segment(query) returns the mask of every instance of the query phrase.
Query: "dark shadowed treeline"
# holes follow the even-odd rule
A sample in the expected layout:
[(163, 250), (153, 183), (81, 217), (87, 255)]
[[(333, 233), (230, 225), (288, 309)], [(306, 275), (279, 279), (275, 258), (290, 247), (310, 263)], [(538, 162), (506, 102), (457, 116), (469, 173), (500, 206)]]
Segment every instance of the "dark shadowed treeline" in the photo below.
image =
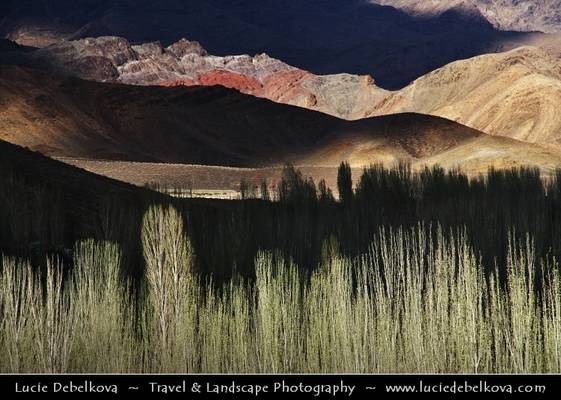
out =
[(342, 164), (339, 170), (338, 183), (339, 201), (335, 201), (330, 193), (326, 194), (324, 182), (317, 185), (290, 166), (286, 166), (277, 196), (279, 204), (264, 204), (258, 201), (244, 203), (242, 213), (246, 219), (245, 227), (247, 235), (254, 235), (256, 242), (265, 249), (281, 249), (299, 265), (316, 266), (321, 256), (322, 244), (335, 239), (341, 251), (347, 256), (354, 257), (367, 252), (373, 237), (382, 226), (413, 227), (422, 222), (430, 234), (436, 235), (437, 226), (447, 233), (465, 228), (468, 238), (485, 265), (491, 268), (498, 266), (503, 272), (506, 262), (509, 235), (514, 235), (513, 239), (523, 239), (529, 234), (535, 241), (537, 259), (561, 256), (561, 172), (547, 179), (540, 176), (539, 170), (525, 167), (508, 170), (489, 170), (485, 176), (470, 178), (459, 171), (447, 171), (437, 167), (427, 168), (419, 172), (413, 172), (408, 164), (402, 164), (390, 169), (375, 165), (365, 169), (354, 187), (349, 164)]
[(467, 238), (489, 268), (505, 266), (509, 233), (513, 232), (520, 237), (530, 234), (535, 240), (536, 258), (561, 256), (561, 173), (546, 181), (540, 175), (538, 170), (525, 168), (503, 171), (492, 170), (484, 177), (470, 179), (460, 172), (433, 168), (414, 173), (407, 164), (388, 169), (378, 166), (367, 168), (353, 187), (350, 167), (341, 165), (338, 181), (339, 202), (323, 182), (316, 183), (288, 165), (275, 193), (269, 193), (267, 183), (245, 197), (271, 197), (277, 201), (254, 199), (231, 201), (173, 198), (91, 174), (35, 154), (25, 153), (32, 161), (21, 162), (22, 150), (10, 149), (0, 161), (0, 253), (43, 259), (46, 254), (55, 254), (70, 261), (75, 241), (91, 238), (116, 242), (122, 250), (124, 269), (137, 277), (144, 269), (140, 236), (142, 217), (151, 204), (173, 204), (183, 217), (195, 252), (195, 269), (202, 273), (212, 273), (218, 281), (231, 277), (234, 271), (248, 277), (254, 277), (254, 260), (260, 250), (272, 250), (304, 269), (316, 267), (329, 247), (351, 258), (367, 252), (373, 237), (382, 226), (413, 227), (422, 222), (430, 234), (439, 225), (446, 232), (465, 228)]
[(537, 258), (561, 254), (561, 196), (561, 176), (559, 172), (552, 178), (543, 180), (538, 169), (522, 168), (507, 170), (489, 170), (487, 175), (470, 179), (459, 171), (445, 171), (439, 167), (427, 168), (419, 173), (413, 173), (406, 164), (389, 170), (376, 166), (365, 170), (355, 190), (353, 200), (342, 206), (349, 217), (340, 227), (339, 232), (347, 250), (351, 252), (358, 247), (362, 249), (369, 245), (371, 235), (380, 225), (409, 226), (421, 221), (428, 226), (441, 226), (446, 231), (465, 226), (468, 238), (487, 266), (492, 268), (495, 264), (504, 269), (510, 232), (519, 240), (529, 234), (535, 239)]
[(143, 266), (142, 254), (139, 249), (141, 223), (145, 211), (152, 203), (166, 203), (169, 198), (158, 193), (90, 173), (0, 140), (0, 253), (28, 258), (36, 265), (45, 263), (46, 255), (55, 255), (67, 264), (70, 263), (75, 242), (84, 239), (107, 240), (118, 243), (122, 251), (123, 264), (127, 271), (134, 272)]

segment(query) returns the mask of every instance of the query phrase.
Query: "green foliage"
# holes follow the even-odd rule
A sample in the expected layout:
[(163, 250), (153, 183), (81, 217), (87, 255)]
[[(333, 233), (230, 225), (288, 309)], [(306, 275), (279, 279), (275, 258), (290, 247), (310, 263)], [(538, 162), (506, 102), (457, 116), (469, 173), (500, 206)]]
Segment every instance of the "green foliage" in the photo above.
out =
[[(495, 272), (487, 277), (463, 230), (446, 235), (438, 226), (432, 236), (425, 227), (380, 229), (357, 265), (339, 254), (336, 239), (324, 243), (325, 257), (321, 267), (310, 274), (276, 254), (260, 252), (255, 261), (256, 279), (252, 282), (236, 279), (219, 286), (212, 282), (201, 283), (190, 267), (192, 255), (180, 214), (171, 207), (150, 208), (145, 217), (143, 231), (146, 261), (146, 296), (138, 296), (138, 301), (131, 302), (130, 288), (119, 272), (119, 251), (114, 244), (89, 241), (76, 244), (74, 270), (64, 279), (57, 262), (49, 262), (44, 273), (36, 272), (25, 262), (3, 256), (0, 280), (0, 351), (7, 356), (0, 359), (0, 372), (441, 372), (561, 372), (559, 270), (555, 261), (534, 264), (532, 239), (514, 240), (511, 235), (505, 284), (501, 284)], [(539, 269), (549, 271), (538, 284), (535, 277)]]
[[(143, 214), (153, 205), (173, 205), (186, 221), (192, 247), (198, 256), (193, 263), (193, 270), (206, 278), (212, 275), (216, 284), (227, 282), (236, 272), (251, 280), (255, 278), (254, 258), (263, 250), (275, 252), (303, 267), (312, 270), (320, 266), (322, 242), (333, 236), (339, 241), (341, 255), (354, 259), (367, 251), (373, 236), (381, 227), (411, 227), (425, 221), (427, 229), (441, 224), (446, 235), (449, 230), (465, 227), (468, 242), (481, 257), (487, 274), (499, 266), (498, 278), (502, 281), (507, 268), (508, 231), (515, 230), (517, 240), (528, 234), (534, 238), (535, 262), (544, 257), (561, 258), (561, 170), (552, 177), (541, 177), (538, 170), (523, 167), (510, 170), (491, 170), (485, 175), (469, 178), (459, 171), (446, 171), (436, 166), (413, 172), (406, 163), (388, 169), (378, 165), (366, 168), (358, 180), (351, 202), (336, 202), (326, 184), (320, 182), (318, 187), (290, 164), (284, 168), (282, 181), (275, 185), (276, 193), (270, 193), (277, 201), (254, 201), (258, 196), (256, 185), (247, 183), (246, 201), (229, 201), (171, 198), (151, 191), (116, 184), (100, 178), (90, 184), (80, 186), (82, 174), (67, 170), (61, 179), (24, 172), (27, 165), (0, 160), (0, 249), (3, 253), (30, 259), (36, 264), (44, 267), (46, 258), (56, 256), (65, 268), (72, 268), (74, 243), (86, 239), (114, 242), (119, 245), (122, 268), (135, 286), (141, 281), (145, 268), (141, 236)], [(44, 163), (55, 163), (45, 158)]]
[(348, 201), (336, 202), (324, 182), (317, 186), (289, 164), (278, 187), (278, 201), (215, 201), (175, 199), (132, 187), (117, 187), (112, 182), (97, 182), (95, 187), (77, 187), (81, 175), (45, 180), (0, 159), (0, 251), (7, 255), (0, 257), (0, 355), (1, 372), (447, 372), (561, 372), (561, 319), (559, 258), (561, 254), (561, 172), (546, 180), (535, 169), (490, 170), (486, 175), (470, 179), (458, 171), (445, 171), (437, 166), (414, 173), (407, 164), (389, 169), (374, 165), (365, 170)]
[(151, 207), (147, 212), (143, 221), (142, 240), (146, 265), (146, 275), (148, 287), (147, 310), (149, 324), (148, 331), (152, 345), (150, 355), (153, 364), (157, 369), (162, 371), (175, 365), (184, 366), (192, 355), (188, 350), (189, 344), (184, 341), (192, 339), (189, 334), (192, 329), (192, 322), (194, 318), (195, 307), (192, 303), (194, 288), (192, 274), (192, 264), (193, 252), (191, 244), (186, 235), (181, 215), (172, 207)]

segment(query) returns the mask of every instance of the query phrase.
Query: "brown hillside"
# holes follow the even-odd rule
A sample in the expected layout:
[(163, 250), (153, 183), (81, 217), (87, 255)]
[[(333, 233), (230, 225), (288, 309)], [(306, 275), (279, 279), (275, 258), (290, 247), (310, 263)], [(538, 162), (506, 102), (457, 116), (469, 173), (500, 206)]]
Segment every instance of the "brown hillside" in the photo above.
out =
[(561, 62), (539, 49), (531, 47), (523, 47), (512, 51), (498, 54), (490, 54), (452, 63), (420, 78), (407, 87), (390, 95), (382, 102), (372, 106), (371, 111), (366, 115), (374, 115), (403, 112), (418, 112), (444, 117), (493, 135), (499, 135), (534, 143), (561, 145), (561, 114), (558, 109), (561, 102)]
[(415, 164), (434, 161), (479, 169), (495, 164), (488, 152), (501, 151), (501, 165), (533, 164), (549, 169), (561, 164), (561, 157), (558, 151), (503, 138), (488, 140), (485, 134), (446, 119), (416, 114), (400, 114), (355, 121), (346, 121), (318, 113), (257, 98), (219, 87), (145, 87), (89, 82), (16, 67), (2, 66), (0, 70), (0, 138), (57, 157), (248, 167), (277, 166), (289, 161), (299, 165), (320, 166), (335, 166), (348, 159), (355, 168), (377, 162), (392, 163), (399, 160), (408, 160)]

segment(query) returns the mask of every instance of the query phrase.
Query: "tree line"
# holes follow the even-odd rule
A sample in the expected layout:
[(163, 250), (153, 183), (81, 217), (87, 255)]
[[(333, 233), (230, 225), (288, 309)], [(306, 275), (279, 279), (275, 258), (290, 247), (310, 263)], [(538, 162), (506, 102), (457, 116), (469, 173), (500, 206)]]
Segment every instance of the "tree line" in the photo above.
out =
[(353, 177), (350, 166), (343, 162), (339, 168), (335, 195), (324, 181), (316, 183), (292, 165), (286, 166), (275, 193), (270, 193), (267, 183), (260, 186), (261, 196), (248, 196), (242, 201), (173, 198), (142, 189), (91, 190), (84, 196), (84, 188), (61, 179), (49, 179), (22, 173), (22, 169), (5, 162), (0, 169), (0, 253), (43, 259), (46, 253), (70, 260), (75, 241), (89, 239), (115, 242), (122, 248), (123, 265), (126, 273), (141, 277), (144, 269), (140, 232), (142, 217), (150, 206), (156, 204), (171, 204), (180, 212), (193, 245), (195, 270), (203, 274), (212, 274), (217, 281), (226, 280), (238, 273), (249, 278), (254, 277), (254, 260), (259, 251), (270, 251), (304, 269), (312, 270), (320, 264), (326, 248), (335, 248), (343, 255), (353, 259), (367, 251), (374, 235), (383, 227), (415, 227), (421, 224), (433, 235), (438, 225), (445, 232), (462, 228), (478, 256), (488, 268), (506, 268), (509, 234), (520, 238), (530, 235), (535, 242), (535, 259), (561, 257), (561, 171), (546, 181), (537, 169), (523, 167), (507, 170), (489, 170), (486, 175), (470, 178), (458, 170), (447, 171), (437, 166), (414, 172), (409, 164), (400, 164), (390, 168), (374, 165), (365, 168), (359, 178)]

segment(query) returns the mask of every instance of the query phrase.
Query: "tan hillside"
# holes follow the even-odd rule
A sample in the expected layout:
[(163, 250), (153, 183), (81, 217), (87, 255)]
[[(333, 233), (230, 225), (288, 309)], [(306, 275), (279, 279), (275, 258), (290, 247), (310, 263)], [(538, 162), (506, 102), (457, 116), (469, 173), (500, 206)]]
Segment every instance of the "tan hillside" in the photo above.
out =
[(404, 89), (393, 93), (382, 102), (374, 105), (367, 116), (412, 111), (445, 117), (490, 134), (510, 137), (520, 140), (535, 143), (561, 145), (561, 114), (559, 110), (561, 103), (561, 61), (550, 56), (543, 51), (532, 47), (523, 47), (509, 52), (486, 55), (452, 63), (420, 78)]
[(473, 170), (486, 169), (497, 161), (492, 157), (474, 157), (468, 150), (501, 151), (500, 165), (536, 165), (548, 170), (561, 164), (561, 155), (559, 151), (504, 138), (490, 139), (481, 132), (446, 119), (413, 113), (384, 116), (355, 121), (346, 121), (320, 113), (242, 94), (234, 90), (218, 87), (149, 87), (91, 82), (15, 67), (1, 66), (0, 71), (0, 139), (31, 148), (51, 156), (89, 159), (249, 167), (279, 166), (286, 162), (317, 167), (333, 167), (347, 159), (355, 168), (380, 162), (391, 164), (404, 159), (418, 165), (435, 160), (443, 164), (466, 165)]
[(125, 38), (113, 37), (91, 38), (60, 43), (28, 54), (32, 66), (45, 61), (53, 70), (89, 80), (145, 86), (223, 86), (243, 93), (332, 115), (343, 119), (354, 120), (376, 115), (410, 112), (430, 114), (448, 118), (490, 134), (510, 137), (530, 142), (556, 144), (560, 121), (555, 110), (559, 102), (560, 62), (553, 54), (557, 44), (551, 40), (546, 43), (541, 35), (535, 35), (533, 44), (545, 48), (545, 51), (530, 47), (523, 47), (509, 52), (482, 56), (453, 63), (422, 77), (407, 87), (397, 92), (389, 92), (377, 86), (375, 78), (350, 74), (316, 75), (262, 54), (252, 57), (248, 55), (226, 56), (222, 57), (211, 55), (197, 42), (182, 39), (165, 48), (158, 42), (131, 45)]
[(62, 156), (105, 159), (228, 165), (257, 165), (283, 159), (297, 151), (306, 151), (329, 130), (341, 123), (335, 118), (298, 108), (278, 104), (219, 87), (146, 87), (92, 82), (16, 67), (0, 66), (0, 138), (54, 156)]

